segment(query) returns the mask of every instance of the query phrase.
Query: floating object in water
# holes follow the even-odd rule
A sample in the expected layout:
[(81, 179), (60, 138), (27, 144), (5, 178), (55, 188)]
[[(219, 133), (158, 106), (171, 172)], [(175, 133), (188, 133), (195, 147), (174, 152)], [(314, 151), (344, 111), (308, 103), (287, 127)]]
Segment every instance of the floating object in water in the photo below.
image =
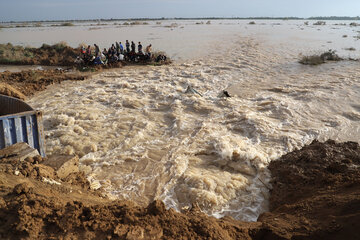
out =
[(197, 91), (189, 85), (188, 86), (185, 92), (186, 93), (190, 93), (197, 94), (202, 97), (202, 94)]
[(229, 93), (225, 90), (223, 90), (223, 93), (225, 97), (231, 97)]
[(224, 97), (228, 98), (232, 96), (227, 92), (229, 91), (223, 90), (219, 95), (219, 97)]

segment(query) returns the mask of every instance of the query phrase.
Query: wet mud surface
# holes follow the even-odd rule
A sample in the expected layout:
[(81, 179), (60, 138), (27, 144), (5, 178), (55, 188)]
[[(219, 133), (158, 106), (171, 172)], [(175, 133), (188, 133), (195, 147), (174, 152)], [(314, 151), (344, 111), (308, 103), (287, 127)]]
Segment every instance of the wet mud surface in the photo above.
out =
[[(156, 201), (145, 207), (140, 207), (130, 202), (111, 201), (101, 197), (100, 192), (91, 190), (78, 176), (79, 181), (68, 181), (58, 178), (49, 167), (42, 167), (42, 158), (28, 158), (22, 163), (13, 162), (10, 157), (3, 156), (0, 162), (0, 239), (7, 239), (356, 239), (360, 231), (360, 170), (360, 146), (355, 142), (337, 143), (330, 140), (324, 143), (315, 141), (308, 146), (285, 155), (279, 159), (271, 162), (269, 168), (272, 174), (272, 187), (270, 201), (270, 212), (263, 213), (256, 222), (247, 223), (235, 220), (230, 217), (218, 219), (204, 215), (196, 205), (179, 213), (171, 209), (167, 210), (162, 202)], [(62, 183), (61, 185), (51, 185), (40, 180), (42, 177), (53, 178)], [(19, 169), (18, 176), (14, 174)]]
[(280, 160), (271, 162), (269, 167), (272, 174), (272, 188), (270, 199), (270, 213), (265, 213), (259, 217), (259, 221), (263, 223), (263, 227), (267, 232), (268, 236), (278, 236), (270, 239), (357, 239), (359, 235), (360, 219), (360, 184), (360, 147), (356, 142), (337, 143), (330, 140), (324, 143), (314, 141), (311, 145), (283, 156)]
[(35, 92), (45, 90), (48, 85), (60, 83), (67, 80), (80, 81), (84, 80), (90, 75), (87, 73), (83, 73), (74, 71), (70, 72), (66, 70), (58, 69), (52, 70), (30, 70), (18, 72), (6, 72), (0, 73), (0, 94), (6, 95), (18, 98), (23, 99), (27, 96), (33, 95)]

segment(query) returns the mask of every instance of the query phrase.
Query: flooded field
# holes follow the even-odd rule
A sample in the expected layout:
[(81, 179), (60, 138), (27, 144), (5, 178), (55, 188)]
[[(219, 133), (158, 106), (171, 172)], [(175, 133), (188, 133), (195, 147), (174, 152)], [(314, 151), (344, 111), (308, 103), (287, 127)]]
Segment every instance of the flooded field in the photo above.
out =
[(97, 42), (101, 49), (110, 47), (116, 40), (124, 43), (126, 39), (136, 42), (141, 41), (144, 46), (151, 43), (155, 50), (165, 51), (172, 59), (191, 59), (205, 56), (216, 50), (221, 50), (229, 47), (238, 36), (254, 38), (263, 43), (270, 43), (272, 47), (291, 48), (291, 53), (294, 54), (314, 52), (335, 49), (342, 55), (355, 57), (359, 56), (359, 52), (348, 51), (344, 49), (359, 46), (360, 26), (350, 26), (351, 21), (327, 21), (325, 25), (312, 25), (318, 21), (292, 20), (256, 20), (254, 24), (249, 24), (250, 20), (182, 20), (165, 20), (161, 21), (146, 21), (82, 22), (75, 22), (73, 26), (59, 26), (63, 23), (43, 23), (38, 27), (30, 27), (36, 24), (19, 23), (7, 24), (13, 28), (2, 28), (0, 34), (0, 43), (11, 43), (17, 45), (40, 47), (43, 43), (54, 44), (63, 41), (76, 48), (81, 43), (92, 45)]
[[(334, 49), (342, 57), (359, 58), (360, 43), (357, 38), (360, 27), (350, 27), (348, 22), (328, 21), (325, 26), (305, 25), (303, 21), (258, 21), (250, 26), (247, 21), (233, 21), (217, 20), (207, 24), (203, 21), (174, 21), (150, 22), (146, 25), (118, 25), (110, 24), (94, 29), (89, 25), (66, 27), (11, 28), (1, 30), (1, 41), (16, 44), (39, 46), (44, 42), (52, 44), (64, 40), (73, 47), (82, 42), (108, 47), (115, 41), (142, 41), (143, 45), (151, 43), (156, 49), (166, 51), (176, 62), (168, 66), (128, 67), (106, 71), (82, 82), (64, 82), (34, 96), (28, 102), (35, 108), (43, 110), (48, 154), (56, 153), (79, 154), (82, 167), (93, 181), (98, 181), (112, 199), (130, 199), (144, 206), (155, 199), (163, 200), (169, 208), (182, 209), (196, 202), (204, 212), (217, 217), (229, 215), (238, 219), (255, 221), (260, 213), (266, 210), (270, 178), (267, 166), (269, 162), (316, 139), (323, 140), (331, 138), (340, 141), (357, 141), (360, 137), (360, 63), (356, 61), (344, 61), (316, 66), (303, 66), (298, 63), (299, 54), (312, 54)], [(220, 95), (226, 89), (232, 97), (226, 98)], [(198, 92), (186, 91), (190, 86)], [(352, 46), (356, 51), (344, 50)]]

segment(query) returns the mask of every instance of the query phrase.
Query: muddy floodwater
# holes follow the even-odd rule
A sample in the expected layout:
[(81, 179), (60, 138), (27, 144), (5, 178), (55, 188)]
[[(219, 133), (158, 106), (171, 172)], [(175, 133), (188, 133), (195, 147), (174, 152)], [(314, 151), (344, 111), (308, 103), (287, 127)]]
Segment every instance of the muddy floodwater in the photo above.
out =
[[(307, 25), (302, 21), (257, 21), (252, 26), (246, 21), (231, 20), (203, 21), (169, 21), (150, 22), (146, 25), (127, 26), (122, 23), (94, 26), (87, 23), (72, 27), (40, 27), (3, 29), (0, 33), (2, 43), (9, 42), (16, 44), (39, 46), (44, 42), (52, 44), (63, 40), (73, 47), (83, 42), (90, 44), (97, 43), (102, 47), (108, 47), (115, 41), (141, 41), (143, 45), (152, 44), (154, 49), (166, 51), (175, 61), (172, 65), (164, 66), (125, 67), (100, 73), (82, 82), (66, 82), (52, 86), (29, 99), (29, 104), (35, 108), (43, 110), (47, 150), (48, 154), (63, 153), (80, 155), (81, 169), (86, 171), (91, 181), (99, 183), (112, 199), (130, 199), (144, 206), (155, 199), (163, 200), (167, 206), (179, 210), (196, 202), (204, 212), (217, 217), (229, 215), (242, 220), (255, 221), (260, 213), (267, 209), (270, 175), (267, 167), (269, 162), (316, 139), (325, 140), (330, 138), (340, 141), (359, 141), (360, 134), (360, 61), (343, 61), (315, 66), (305, 66), (298, 63), (300, 54), (309, 55), (333, 49), (342, 57), (360, 58), (359, 27), (351, 27), (347, 21), (327, 21), (325, 26)], [(220, 95), (226, 89), (232, 97), (227, 99)], [(195, 91), (186, 91), (190, 85)], [(352, 52), (345, 48), (356, 48)]]

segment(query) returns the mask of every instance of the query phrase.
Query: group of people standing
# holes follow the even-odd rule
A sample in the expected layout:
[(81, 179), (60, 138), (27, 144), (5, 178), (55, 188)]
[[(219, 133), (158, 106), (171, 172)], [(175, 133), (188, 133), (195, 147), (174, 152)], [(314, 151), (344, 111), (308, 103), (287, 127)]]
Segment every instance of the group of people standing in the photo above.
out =
[(94, 64), (103, 64), (107, 62), (114, 62), (127, 60), (128, 61), (135, 61), (140, 59), (143, 60), (150, 59), (152, 56), (152, 44), (148, 45), (145, 49), (145, 54), (143, 51), (143, 47), (141, 43), (142, 42), (138, 42), (137, 49), (136, 53), (136, 47), (135, 43), (131, 40), (131, 44), (127, 39), (125, 43), (125, 49), (122, 42), (116, 42), (108, 49), (104, 48), (102, 52), (97, 44), (94, 44), (94, 54), (90, 45), (85, 49), (85, 47), (81, 47), (81, 57), (84, 61), (86, 63), (93, 61)]

